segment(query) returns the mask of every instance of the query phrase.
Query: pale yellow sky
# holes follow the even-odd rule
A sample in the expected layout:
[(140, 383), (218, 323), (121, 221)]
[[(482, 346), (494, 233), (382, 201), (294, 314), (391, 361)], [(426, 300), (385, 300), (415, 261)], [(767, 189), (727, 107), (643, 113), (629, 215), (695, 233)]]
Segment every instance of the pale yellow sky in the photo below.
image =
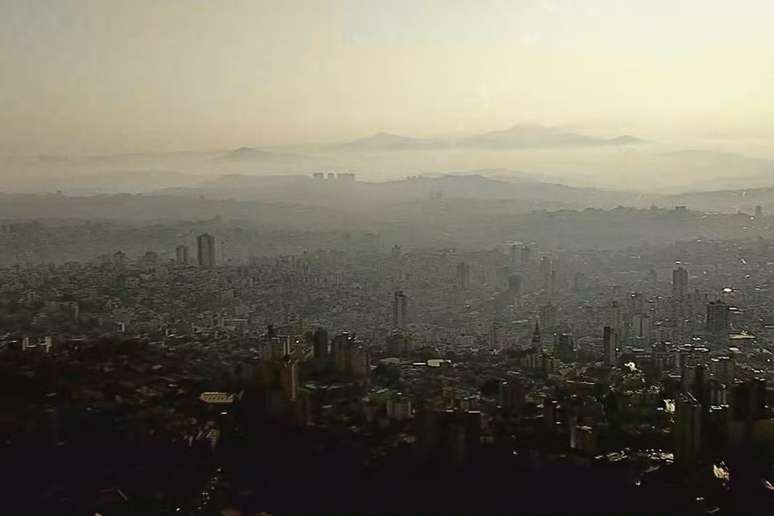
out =
[(595, 135), (628, 133), (659, 141), (693, 141), (708, 137), (744, 141), (774, 139), (774, 36), (770, 35), (774, 1), (630, 0), (549, 1), (455, 0), (230, 1), (226, 0), (0, 0), (0, 153), (92, 153), (224, 148), (349, 139), (384, 130), (418, 136), (500, 129), (518, 123), (539, 123), (576, 127)]

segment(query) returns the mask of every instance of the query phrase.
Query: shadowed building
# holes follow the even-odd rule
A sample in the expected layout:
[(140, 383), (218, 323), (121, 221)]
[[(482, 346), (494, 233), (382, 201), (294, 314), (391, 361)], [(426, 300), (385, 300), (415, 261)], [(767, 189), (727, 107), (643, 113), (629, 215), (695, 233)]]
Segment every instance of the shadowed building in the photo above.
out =
[(729, 317), (730, 313), (729, 306), (720, 300), (707, 303), (707, 330), (714, 334), (718, 334), (729, 331), (730, 323)]
[(184, 245), (180, 245), (176, 247), (176, 264), (187, 264), (189, 261), (189, 250), (188, 246)]
[(688, 393), (684, 393), (678, 398), (675, 409), (675, 423), (673, 432), (675, 441), (675, 459), (677, 463), (686, 464), (694, 462), (697, 458), (699, 454), (701, 443), (701, 417), (702, 407), (692, 394)]
[(213, 268), (215, 265), (215, 238), (211, 235), (205, 233), (197, 237), (197, 257), (199, 266), (203, 268)]
[(398, 329), (405, 329), (407, 325), (407, 298), (404, 293), (405, 292), (399, 290), (394, 293), (393, 308), (393, 328)]

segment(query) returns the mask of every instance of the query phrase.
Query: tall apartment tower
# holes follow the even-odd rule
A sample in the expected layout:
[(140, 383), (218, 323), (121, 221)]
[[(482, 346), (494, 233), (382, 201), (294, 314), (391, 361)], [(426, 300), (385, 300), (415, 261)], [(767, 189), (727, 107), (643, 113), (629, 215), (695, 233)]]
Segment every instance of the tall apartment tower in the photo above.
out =
[(522, 277), (517, 274), (511, 274), (508, 279), (508, 290), (512, 295), (517, 297), (521, 295), (522, 283)]
[(509, 258), (510, 266), (511, 270), (515, 270), (518, 266), (518, 249), (516, 244), (512, 244), (509, 249)]
[(354, 336), (348, 332), (344, 332), (336, 335), (331, 342), (331, 348), (336, 371), (340, 373), (346, 373), (351, 369), (352, 353), (352, 348), (354, 344)]
[(550, 293), (551, 285), (551, 277), (553, 269), (551, 258), (547, 256), (543, 256), (540, 261), (539, 268), (540, 278), (541, 276), (542, 288), (548, 293)]
[(610, 326), (605, 326), (603, 332), (604, 361), (606, 365), (616, 365), (619, 346), (619, 334), (617, 330)]
[(688, 288), (688, 274), (687, 270), (680, 266), (673, 270), (672, 289), (674, 298), (682, 300), (686, 296)]
[(557, 319), (558, 311), (556, 305), (549, 303), (548, 304), (542, 305), (539, 309), (539, 318), (542, 328), (550, 333), (556, 328), (558, 322)]
[(542, 338), (541, 331), (539, 326), (539, 322), (536, 320), (535, 326), (532, 337), (531, 341), (531, 345), (532, 349), (539, 353), (543, 353)]
[(403, 291), (398, 291), (394, 292), (393, 307), (393, 328), (400, 329), (405, 329), (407, 325), (407, 299)]
[(184, 245), (180, 245), (176, 247), (176, 264), (187, 264), (189, 261), (189, 250), (188, 246)]
[(675, 410), (675, 423), (673, 432), (675, 441), (675, 459), (677, 463), (685, 464), (694, 462), (698, 456), (701, 444), (701, 414), (702, 410), (701, 406), (691, 393), (684, 393), (678, 398)]
[(569, 333), (560, 333), (556, 339), (555, 350), (556, 355), (562, 360), (566, 362), (570, 362), (574, 360), (575, 354), (575, 343), (573, 334)]
[(641, 314), (645, 312), (645, 300), (643, 294), (640, 292), (631, 292), (629, 299), (629, 303), (628, 309), (630, 314)]
[(623, 310), (621, 305), (615, 300), (613, 300), (610, 307), (609, 321), (609, 325), (614, 329), (620, 333), (624, 330)]
[(529, 267), (531, 260), (531, 251), (530, 247), (525, 245), (521, 248), (520, 261), (521, 266), (524, 271)]
[(313, 357), (318, 360), (327, 359), (330, 354), (328, 333), (326, 329), (318, 326), (313, 335)]
[(470, 283), (470, 266), (464, 262), (460, 262), (457, 266), (457, 287), (462, 290), (467, 289)]
[(197, 257), (199, 266), (203, 268), (213, 268), (215, 265), (215, 259), (216, 253), (215, 238), (211, 235), (205, 233), (197, 236)]
[(298, 398), (300, 383), (299, 363), (295, 360), (288, 359), (283, 361), (280, 370), (280, 381), (282, 390), (286, 400), (289, 401), (296, 401)]
[(707, 304), (707, 319), (706, 317), (707, 329), (709, 332), (718, 334), (728, 331), (730, 324), (729, 318), (730, 312), (729, 306), (722, 301), (718, 300)]

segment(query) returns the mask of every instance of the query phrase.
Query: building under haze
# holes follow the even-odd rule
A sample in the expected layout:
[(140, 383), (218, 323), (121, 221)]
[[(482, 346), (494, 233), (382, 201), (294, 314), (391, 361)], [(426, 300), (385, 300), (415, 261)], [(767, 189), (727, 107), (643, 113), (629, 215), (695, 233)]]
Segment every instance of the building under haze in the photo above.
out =
[(318, 326), (313, 335), (313, 355), (315, 359), (322, 360), (327, 359), (330, 353), (328, 333), (326, 329)]
[(461, 290), (468, 289), (470, 282), (470, 266), (464, 262), (460, 262), (457, 266), (457, 287)]
[(189, 250), (188, 246), (184, 245), (180, 245), (176, 247), (176, 264), (185, 264), (189, 263)]
[(199, 266), (203, 268), (213, 268), (216, 262), (215, 258), (216, 252), (214, 236), (205, 233), (197, 236), (197, 257)]
[(400, 329), (405, 329), (407, 325), (407, 299), (403, 291), (398, 291), (394, 292), (393, 307), (393, 328)]
[(683, 393), (679, 397), (676, 403), (675, 412), (675, 423), (673, 431), (675, 443), (675, 461), (681, 464), (688, 464), (694, 462), (697, 458), (699, 454), (701, 443), (701, 416), (702, 408), (692, 394), (688, 393)]
[(513, 296), (518, 298), (521, 294), (522, 286), (522, 277), (517, 274), (511, 274), (508, 279), (508, 292)]
[(730, 326), (730, 309), (727, 304), (719, 300), (707, 303), (707, 316), (706, 320), (707, 326), (707, 330), (712, 333), (718, 334), (728, 331)]
[(525, 245), (521, 249), (520, 259), (520, 263), (522, 270), (526, 270), (529, 266), (531, 261), (531, 251), (530, 247)]
[(610, 326), (605, 326), (603, 332), (603, 342), (604, 360), (606, 365), (615, 365), (617, 362), (618, 353), (620, 345), (619, 333), (616, 329)]
[(687, 270), (680, 266), (673, 270), (673, 279), (672, 283), (673, 297), (677, 299), (682, 299), (686, 296), (688, 287), (688, 274)]

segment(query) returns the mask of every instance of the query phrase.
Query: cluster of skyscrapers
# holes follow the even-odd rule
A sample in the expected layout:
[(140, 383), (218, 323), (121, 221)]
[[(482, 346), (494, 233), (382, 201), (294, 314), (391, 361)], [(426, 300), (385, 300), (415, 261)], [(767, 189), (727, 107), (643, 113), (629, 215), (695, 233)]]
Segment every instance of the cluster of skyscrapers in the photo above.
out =
[[(216, 248), (215, 237), (207, 233), (202, 233), (197, 238), (197, 263), (200, 268), (213, 268), (216, 264)], [(182, 265), (190, 264), (190, 254), (188, 245), (181, 244), (176, 247), (175, 252), (175, 260), (177, 264)]]

